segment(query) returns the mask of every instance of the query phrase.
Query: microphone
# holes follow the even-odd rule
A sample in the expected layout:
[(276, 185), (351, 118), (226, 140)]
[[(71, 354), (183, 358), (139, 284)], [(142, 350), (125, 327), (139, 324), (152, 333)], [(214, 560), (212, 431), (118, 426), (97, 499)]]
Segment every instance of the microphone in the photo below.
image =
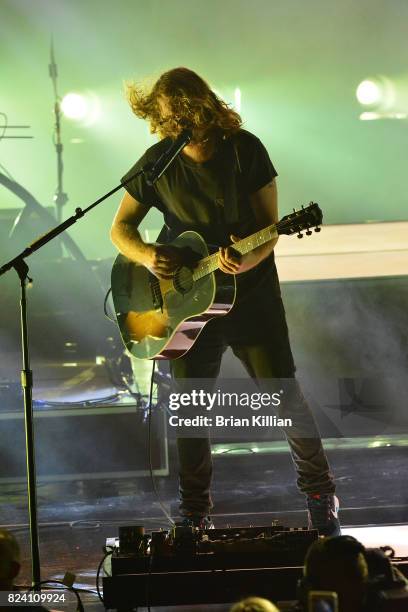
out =
[(185, 129), (180, 134), (167, 150), (160, 157), (153, 165), (147, 164), (143, 169), (147, 182), (151, 187), (162, 175), (168, 167), (174, 160), (181, 151), (192, 139), (192, 134), (191, 130)]

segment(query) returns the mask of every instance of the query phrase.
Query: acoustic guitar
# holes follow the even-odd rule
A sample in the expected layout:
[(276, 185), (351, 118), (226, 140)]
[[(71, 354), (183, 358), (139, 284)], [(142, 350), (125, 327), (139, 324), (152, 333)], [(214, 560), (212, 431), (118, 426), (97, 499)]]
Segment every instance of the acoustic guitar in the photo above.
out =
[[(117, 256), (112, 269), (111, 284), (115, 312), (122, 339), (129, 353), (137, 359), (174, 359), (182, 356), (192, 347), (199, 334), (210, 319), (227, 314), (234, 305), (236, 290), (235, 275), (222, 273), (218, 266), (218, 248), (210, 255), (211, 248), (197, 232), (185, 231), (169, 244), (183, 249), (194, 263), (180, 267), (171, 279), (158, 279), (144, 266), (131, 261), (121, 254)], [(233, 244), (233, 249), (243, 255), (282, 234), (303, 236), (302, 230), (308, 235), (312, 234), (311, 227), (318, 233), (322, 219), (322, 212), (317, 203), (311, 202), (308, 206), (283, 217), (280, 221), (252, 234)]]

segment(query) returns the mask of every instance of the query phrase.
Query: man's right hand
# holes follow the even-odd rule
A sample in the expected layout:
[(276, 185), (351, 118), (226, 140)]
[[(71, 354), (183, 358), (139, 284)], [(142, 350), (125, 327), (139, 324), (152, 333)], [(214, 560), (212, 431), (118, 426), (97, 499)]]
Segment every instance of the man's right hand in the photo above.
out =
[(150, 244), (147, 254), (145, 265), (155, 276), (161, 279), (171, 279), (178, 268), (183, 265), (184, 257), (181, 249), (171, 245), (156, 245)]

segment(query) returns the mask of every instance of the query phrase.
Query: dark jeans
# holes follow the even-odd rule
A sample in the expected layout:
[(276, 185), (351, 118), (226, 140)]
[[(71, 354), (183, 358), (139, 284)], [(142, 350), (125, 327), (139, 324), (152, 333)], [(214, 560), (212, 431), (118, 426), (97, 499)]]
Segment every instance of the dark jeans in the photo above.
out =
[[(228, 316), (209, 322), (199, 336), (194, 346), (184, 357), (174, 360), (170, 364), (172, 376), (181, 385), (184, 378), (217, 378), (220, 370), (221, 358), (228, 345), (242, 362), (250, 377), (254, 379), (291, 379), (291, 401), (283, 403), (278, 410), (279, 418), (292, 418), (294, 423), (299, 422), (309, 431), (307, 437), (299, 437), (288, 427), (285, 431), (295, 468), (297, 472), (297, 485), (300, 491), (306, 494), (331, 493), (335, 492), (335, 486), (314, 418), (294, 376), (294, 365), (287, 330), (284, 309), (280, 298), (276, 298), (273, 310), (273, 325), (263, 337), (254, 333), (256, 341), (243, 340), (242, 334), (232, 334)], [(180, 511), (182, 515), (190, 514), (207, 515), (212, 507), (210, 489), (212, 474), (211, 446), (209, 437), (204, 438), (178, 438), (177, 443), (179, 459), (180, 495), (181, 500)]]

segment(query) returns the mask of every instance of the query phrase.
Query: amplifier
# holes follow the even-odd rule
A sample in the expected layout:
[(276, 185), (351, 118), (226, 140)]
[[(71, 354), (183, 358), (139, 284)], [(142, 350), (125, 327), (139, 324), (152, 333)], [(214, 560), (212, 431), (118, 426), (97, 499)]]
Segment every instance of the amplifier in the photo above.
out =
[[(115, 404), (86, 407), (73, 407), (67, 406), (48, 409), (34, 409), (34, 421), (36, 464), (38, 482), (149, 476), (148, 427), (145, 410), (132, 403)], [(2, 442), (0, 449), (0, 482), (17, 482), (26, 480), (24, 415), (22, 408), (20, 410), (0, 411), (0, 426)], [(159, 476), (168, 476), (168, 450), (165, 414), (159, 409), (153, 409), (151, 432), (151, 453), (153, 472)]]

